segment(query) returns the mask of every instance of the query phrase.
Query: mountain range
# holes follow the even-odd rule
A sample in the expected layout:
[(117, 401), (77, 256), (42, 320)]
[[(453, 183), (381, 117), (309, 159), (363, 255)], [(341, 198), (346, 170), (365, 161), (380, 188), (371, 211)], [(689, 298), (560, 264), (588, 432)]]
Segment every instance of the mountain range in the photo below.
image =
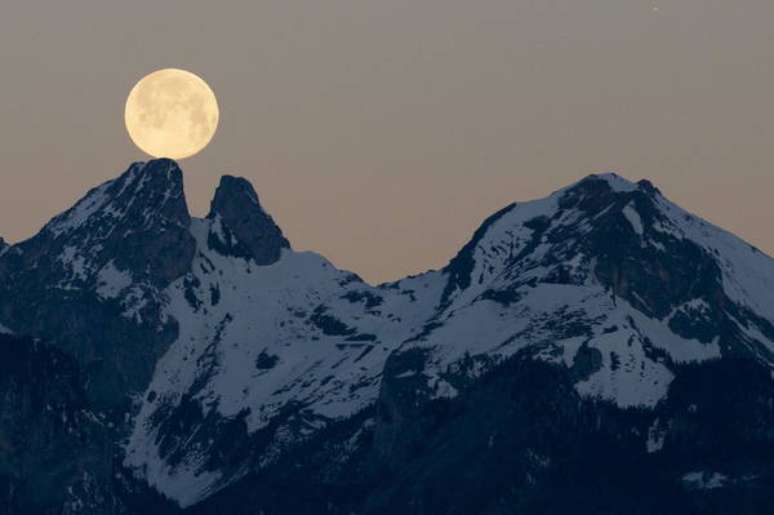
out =
[(774, 260), (751, 245), (673, 204), (650, 181), (631, 182), (615, 174), (591, 175), (542, 199), (509, 205), (488, 218), (446, 267), (374, 287), (315, 253), (295, 251), (246, 179), (223, 176), (205, 218), (193, 218), (186, 207), (182, 172), (175, 161), (160, 159), (132, 165), (118, 177), (98, 186), (28, 240), (11, 245), (0, 239), (0, 514), (465, 514), (770, 513), (774, 500)]

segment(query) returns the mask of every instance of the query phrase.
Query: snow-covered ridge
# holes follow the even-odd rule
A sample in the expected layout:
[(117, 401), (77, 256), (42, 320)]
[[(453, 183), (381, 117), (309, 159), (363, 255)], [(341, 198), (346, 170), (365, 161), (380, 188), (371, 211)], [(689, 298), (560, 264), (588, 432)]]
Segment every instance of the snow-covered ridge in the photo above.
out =
[(658, 229), (670, 232), (678, 237), (694, 241), (716, 256), (723, 272), (724, 289), (733, 300), (747, 306), (774, 324), (774, 303), (772, 297), (774, 290), (774, 259), (737, 236), (702, 219), (686, 211), (662, 197), (659, 197), (659, 206), (669, 219), (670, 225)]
[[(676, 209), (648, 183), (632, 183), (612, 173), (588, 177), (543, 199), (512, 205), (489, 219), (449, 267), (374, 288), (331, 266), (320, 256), (284, 250), (276, 263), (260, 267), (247, 258), (224, 254), (210, 247), (210, 241), (236, 246), (234, 233), (225, 234), (219, 214), (190, 224), (198, 247), (191, 274), (169, 286), (167, 316), (180, 321), (180, 337), (158, 364), (150, 390), (154, 400), (143, 403), (127, 451), (127, 465), (141, 471), (149, 482), (185, 507), (239, 477), (207, 470), (203, 460), (207, 453), (193, 445), (182, 462), (170, 467), (158, 445), (157, 414), (179, 404), (185, 395), (197, 400), (206, 414), (214, 411), (228, 420), (243, 416), (249, 432), (265, 428), (290, 402), (304, 404), (304, 430), (285, 428), (277, 433), (274, 450), (267, 452), (266, 461), (283, 446), (308, 436), (331, 421), (348, 417), (377, 401), (383, 366), (389, 356), (421, 348), (427, 357), (423, 368), (398, 370), (395, 379), (422, 378), (431, 397), (454, 397), (463, 386), (460, 377), (474, 377), (522, 350), (531, 349), (536, 357), (578, 371), (577, 390), (583, 396), (607, 400), (621, 407), (653, 408), (667, 396), (679, 364), (718, 359), (726, 342), (716, 337), (703, 341), (675, 329), (682, 314), (709, 314), (712, 308), (704, 298), (692, 298), (673, 306), (670, 315), (661, 319), (642, 312), (638, 305), (648, 302), (633, 292), (634, 304), (614, 295), (598, 276), (599, 250), (588, 244), (600, 226), (619, 226), (621, 239), (632, 238), (634, 252), (669, 253), (668, 241), (656, 237), (667, 230), (672, 237), (689, 238), (688, 230), (672, 212)], [(730, 242), (739, 253), (747, 244)], [(201, 486), (193, 491), (183, 487), (192, 482)]]
[(137, 318), (130, 311), (147, 302), (141, 298), (156, 297), (158, 285), (163, 286), (185, 270), (193, 244), (191, 237), (186, 241), (190, 219), (184, 196), (182, 172), (174, 161), (167, 159), (133, 163), (123, 174), (92, 189), (70, 209), (53, 218), (36, 236), (13, 247), (30, 269), (53, 266), (54, 284), (48, 285), (64, 292), (91, 291), (104, 301), (114, 301), (126, 306), (128, 318)]
[[(487, 371), (522, 351), (570, 371), (579, 394), (623, 407), (654, 408), (666, 398), (683, 364), (719, 359), (729, 352), (748, 352), (767, 363), (766, 350), (774, 351), (774, 301), (774, 261), (739, 239), (679, 209), (645, 181), (634, 183), (614, 174), (590, 176), (542, 199), (510, 205), (489, 218), (446, 268), (374, 287), (315, 253), (293, 251), (247, 181), (229, 176), (222, 179), (206, 219), (191, 219), (185, 206), (180, 169), (168, 159), (133, 165), (124, 175), (100, 186), (46, 226), (39, 241), (48, 246), (57, 284), (44, 285), (63, 294), (90, 295), (124, 318), (169, 337), (145, 391), (138, 391), (125, 463), (136, 475), (182, 506), (188, 506), (280, 456), (284, 450), (316, 434), (322, 428), (374, 406), (385, 381), (412, 381), (429, 398), (452, 398)], [(250, 443), (260, 433), (263, 447), (250, 448), (250, 460), (233, 467), (213, 467), (209, 458), (222, 446), (239, 437)], [(701, 262), (709, 281), (696, 281), (690, 266)], [(656, 453), (662, 438), (655, 428), (648, 450)], [(167, 247), (158, 252), (158, 243), (166, 238)], [(174, 431), (181, 421), (193, 425)]]
[(107, 181), (91, 190), (70, 209), (52, 219), (43, 229), (52, 233), (57, 236), (79, 229), (92, 217), (102, 210), (106, 210), (106, 215), (118, 217), (119, 213), (107, 210), (113, 197), (107, 193), (116, 183), (123, 183), (119, 195), (124, 193), (130, 185), (134, 186), (134, 194), (148, 179), (150, 175), (141, 173), (148, 164), (143, 162), (132, 163), (127, 171), (118, 178)]
[[(144, 213), (143, 220), (132, 220), (135, 225), (143, 226), (148, 223), (149, 218), (163, 212), (166, 204), (171, 200), (183, 197), (182, 184), (182, 172), (174, 161), (166, 159), (145, 162), (135, 162), (123, 174), (92, 189), (70, 209), (52, 219), (42, 230), (57, 237), (78, 231), (88, 225), (93, 226), (98, 220), (116, 224), (146, 200), (153, 200), (152, 204), (139, 206)], [(108, 233), (101, 232), (100, 237), (107, 237)]]
[[(186, 507), (217, 485), (234, 479), (203, 473), (203, 455), (191, 451), (187, 459), (171, 468), (160, 454), (157, 420), (160, 413), (179, 405), (183, 396), (192, 396), (202, 406), (205, 418), (212, 409), (225, 419), (243, 416), (250, 433), (265, 427), (289, 402), (301, 403), (309, 408), (309, 424), (351, 416), (374, 402), (378, 395), (379, 379), (387, 355), (413, 332), (420, 319), (429, 317), (431, 306), (414, 310), (413, 302), (399, 290), (379, 291), (337, 269), (316, 253), (284, 250), (278, 262), (260, 267), (249, 259), (221, 254), (208, 246), (212, 235), (223, 238), (218, 218), (191, 221), (191, 231), (198, 245), (191, 273), (171, 285), (164, 294), (169, 298), (165, 314), (179, 322), (179, 337), (158, 363), (149, 391), (153, 400), (142, 403), (127, 449), (126, 465), (144, 472), (142, 476), (161, 491)], [(423, 287), (440, 289), (440, 281), (428, 280)], [(192, 482), (205, 483), (198, 491), (186, 487)]]
[(630, 192), (634, 191), (638, 188), (638, 184), (625, 178), (614, 172), (605, 172), (607, 173), (594, 174), (582, 180), (586, 180), (591, 177), (603, 180), (610, 186), (613, 191), (620, 192)]
[[(540, 200), (517, 204), (492, 221), (444, 272), (454, 278), (463, 262), (470, 281), (454, 284), (447, 309), (435, 315), (425, 334), (403, 345), (400, 352), (422, 347), (428, 354), (425, 372), (429, 389), (437, 388), (438, 381), (469, 373), (459, 366), (473, 355), (491, 366), (526, 348), (535, 349), (536, 356), (572, 368), (589, 359), (594, 364), (589, 375), (575, 383), (581, 395), (608, 400), (622, 407), (637, 406), (652, 407), (665, 398), (678, 364), (721, 358), (724, 348), (760, 344), (774, 352), (774, 332), (761, 321), (729, 319), (740, 331), (729, 337), (718, 319), (723, 303), (717, 301), (717, 293), (706, 289), (702, 296), (676, 301), (663, 317), (642, 311), (660, 292), (650, 293), (648, 300), (627, 284), (637, 280), (637, 268), (628, 268), (626, 282), (617, 270), (611, 278), (599, 276), (601, 270), (620, 266), (620, 260), (641, 260), (643, 268), (678, 265), (690, 271), (695, 255), (680, 255), (681, 248), (667, 248), (675, 239), (695, 242), (723, 271), (721, 287), (729, 298), (771, 322), (774, 261), (739, 239), (683, 211), (663, 197), (649, 182), (632, 183), (612, 173), (589, 177)], [(610, 288), (623, 290), (632, 300), (617, 297)], [(694, 287), (689, 277), (681, 288), (688, 294)], [(609, 243), (621, 257), (609, 261)], [(686, 320), (703, 327), (699, 330), (684, 328)], [(616, 231), (600, 238), (600, 229)]]
[(116, 179), (103, 184), (89, 191), (86, 196), (76, 203), (74, 207), (58, 216), (51, 221), (44, 227), (44, 231), (47, 230), (57, 236), (78, 229), (92, 216), (104, 207), (110, 201), (110, 197), (105, 192)]

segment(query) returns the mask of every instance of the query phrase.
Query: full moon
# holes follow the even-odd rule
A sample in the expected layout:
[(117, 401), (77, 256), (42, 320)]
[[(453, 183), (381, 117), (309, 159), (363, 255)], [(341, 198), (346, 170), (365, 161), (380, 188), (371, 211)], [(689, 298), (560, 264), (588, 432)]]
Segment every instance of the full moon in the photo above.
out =
[(142, 151), (155, 157), (166, 157), (174, 159), (180, 159), (192, 156), (208, 145), (216, 130), (219, 118), (219, 109), (215, 95), (206, 82), (196, 75), (185, 70), (169, 68), (155, 71), (142, 78), (132, 89), (127, 99), (125, 109), (125, 119), (126, 127), (131, 139)]

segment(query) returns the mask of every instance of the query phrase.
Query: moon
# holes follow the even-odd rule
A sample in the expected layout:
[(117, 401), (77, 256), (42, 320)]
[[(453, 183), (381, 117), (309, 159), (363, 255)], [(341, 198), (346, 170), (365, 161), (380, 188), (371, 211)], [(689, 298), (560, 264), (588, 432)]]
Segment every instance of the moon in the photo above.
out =
[(179, 69), (169, 68), (155, 71), (145, 76), (132, 88), (127, 99), (125, 109), (125, 122), (130, 138), (142, 151), (156, 158), (162, 157), (181, 159), (195, 155), (207, 146), (216, 132), (219, 119), (219, 109), (215, 94), (205, 81), (193, 73)]

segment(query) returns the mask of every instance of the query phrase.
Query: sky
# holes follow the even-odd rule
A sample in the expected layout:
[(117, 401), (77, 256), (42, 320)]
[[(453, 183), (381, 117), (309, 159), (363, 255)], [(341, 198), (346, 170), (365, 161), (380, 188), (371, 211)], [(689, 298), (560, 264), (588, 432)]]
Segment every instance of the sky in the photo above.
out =
[(221, 108), (219, 129), (210, 145), (198, 155), (181, 161), (189, 207), (194, 216), (204, 216), (220, 175), (227, 173), (247, 177), (296, 250), (312, 250), (375, 283), (445, 265), (489, 214), (512, 202), (542, 197), (591, 173), (613, 171), (633, 180), (650, 179), (672, 200), (774, 255), (774, 30), (774, 2), (767, 0), (327, 0), (201, 1), (3, 0), (0, 33), (0, 236), (13, 243), (34, 235), (49, 218), (73, 205), (88, 189), (123, 172), (131, 162), (148, 158), (131, 143), (123, 122), (124, 102), (135, 81), (158, 68), (183, 68), (202, 76), (213, 88)]

